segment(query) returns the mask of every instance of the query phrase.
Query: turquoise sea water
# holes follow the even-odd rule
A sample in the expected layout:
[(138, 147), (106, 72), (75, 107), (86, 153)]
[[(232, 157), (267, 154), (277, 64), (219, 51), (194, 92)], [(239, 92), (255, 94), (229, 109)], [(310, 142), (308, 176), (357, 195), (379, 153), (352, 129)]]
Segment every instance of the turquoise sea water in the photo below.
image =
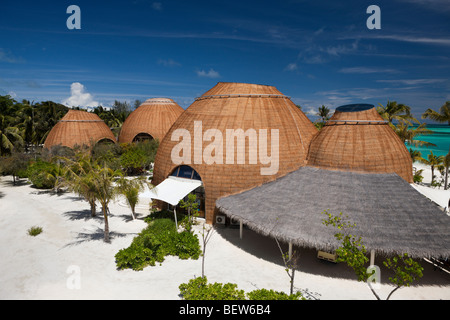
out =
[(416, 147), (407, 143), (406, 142), (406, 147), (411, 149), (421, 151), (422, 157), (426, 159), (431, 150), (434, 155), (442, 155), (444, 156), (449, 153), (450, 143), (450, 126), (446, 124), (441, 125), (439, 124), (427, 124), (427, 128), (434, 132), (430, 135), (418, 135), (416, 139), (419, 140), (430, 142), (436, 145), (428, 147), (422, 146)]

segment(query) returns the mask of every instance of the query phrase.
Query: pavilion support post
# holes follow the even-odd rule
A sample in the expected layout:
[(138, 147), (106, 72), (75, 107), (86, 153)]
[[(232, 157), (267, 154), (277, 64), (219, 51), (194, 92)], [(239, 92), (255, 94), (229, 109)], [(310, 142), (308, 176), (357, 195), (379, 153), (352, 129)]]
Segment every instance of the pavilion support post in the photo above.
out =
[(375, 251), (373, 248), (370, 253), (370, 266), (373, 266), (375, 263)]
[(174, 207), (174, 216), (176, 227), (177, 232), (178, 230), (177, 220), (176, 211), (176, 207)]
[(243, 235), (243, 223), (241, 219), (240, 221), (240, 239), (242, 239)]

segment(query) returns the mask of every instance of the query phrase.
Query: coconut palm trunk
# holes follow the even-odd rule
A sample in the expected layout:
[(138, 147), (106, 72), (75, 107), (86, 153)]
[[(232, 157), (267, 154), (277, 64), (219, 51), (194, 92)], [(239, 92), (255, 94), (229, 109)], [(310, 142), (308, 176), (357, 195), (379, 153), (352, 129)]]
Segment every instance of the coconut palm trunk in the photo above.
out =
[(109, 243), (110, 243), (109, 229), (108, 214), (108, 210), (107, 206), (102, 205), (102, 210), (104, 217), (105, 224), (104, 225), (104, 242)]
[(91, 217), (95, 217), (96, 215), (96, 208), (95, 199), (91, 200), (89, 200), (89, 202), (91, 210)]

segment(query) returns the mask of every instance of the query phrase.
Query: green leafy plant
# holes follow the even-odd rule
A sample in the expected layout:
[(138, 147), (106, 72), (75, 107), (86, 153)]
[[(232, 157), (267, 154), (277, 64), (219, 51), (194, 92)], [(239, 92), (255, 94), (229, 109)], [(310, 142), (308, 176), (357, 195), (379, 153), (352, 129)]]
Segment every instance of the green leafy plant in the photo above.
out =
[(187, 220), (183, 223), (186, 230), (190, 232), (193, 222), (191, 217), (191, 213), (195, 214), (196, 213), (198, 209), (199, 203), (197, 202), (196, 195), (195, 195), (191, 193), (189, 195), (188, 193), (188, 198), (185, 202), (182, 198), (179, 203), (179, 204), (181, 208), (184, 208), (188, 210), (188, 213)]
[(42, 227), (36, 226), (34, 226), (27, 230), (27, 231), (30, 236), (36, 236), (43, 232), (43, 231)]
[(185, 300), (245, 300), (245, 291), (237, 289), (237, 284), (229, 283), (224, 284), (215, 282), (216, 283), (208, 283), (207, 278), (205, 277), (197, 277), (193, 279), (190, 279), (188, 283), (184, 283), (179, 286), (180, 292), (181, 297)]
[(245, 291), (238, 288), (237, 284), (231, 283), (208, 283), (207, 278), (205, 277), (198, 277), (191, 279), (188, 283), (184, 283), (179, 286), (180, 292), (180, 296), (185, 300), (306, 300), (299, 291), (293, 294), (287, 294), (283, 292), (265, 289), (258, 289), (245, 293)]
[(295, 293), (291, 294), (288, 294), (284, 292), (277, 291), (265, 289), (261, 289), (257, 289), (247, 293), (247, 296), (249, 300), (307, 300), (303, 296), (299, 291)]
[[(335, 238), (341, 242), (341, 246), (336, 251), (338, 262), (344, 262), (354, 269), (359, 281), (366, 281), (374, 274), (368, 272), (365, 266), (368, 260), (366, 256), (366, 249), (362, 242), (361, 237), (356, 237), (348, 232), (357, 225), (346, 220), (349, 218), (343, 216), (342, 211), (338, 216), (334, 216), (326, 211), (322, 212), (328, 217), (322, 220), (323, 224), (337, 228), (340, 232), (335, 233)], [(423, 274), (423, 269), (420, 264), (416, 262), (405, 254), (395, 257), (386, 259), (382, 264), (394, 273), (394, 277), (389, 277), (391, 284), (395, 287), (388, 296), (387, 300), (391, 297), (394, 292), (400, 288), (405, 286), (409, 286), (416, 280), (420, 279)], [(380, 300), (379, 296), (368, 282), (370, 288), (375, 297)]]
[(419, 184), (417, 183), (422, 183), (423, 179), (423, 177), (422, 172), (425, 170), (421, 169), (420, 170), (416, 170), (414, 173), (413, 178), (413, 182)]
[(50, 189), (54, 188), (57, 181), (57, 177), (58, 171), (57, 165), (51, 162), (47, 162), (42, 160), (38, 160), (31, 163), (28, 167), (27, 171), (27, 175), (35, 187), (39, 189)]
[(134, 270), (142, 270), (147, 266), (154, 266), (157, 262), (162, 263), (167, 255), (177, 256), (181, 259), (198, 259), (201, 252), (199, 241), (197, 235), (186, 231), (179, 233), (175, 230), (174, 223), (171, 219), (163, 218), (157, 219), (147, 220), (149, 224), (147, 228), (142, 231), (138, 236), (134, 238), (130, 246), (121, 250), (115, 255), (117, 268), (122, 269), (130, 268)]
[(423, 276), (423, 268), (406, 254), (400, 255), (391, 259), (387, 258), (383, 263), (387, 268), (394, 272), (394, 277), (389, 277), (389, 279), (395, 288), (389, 295), (387, 298), (387, 301), (393, 293), (397, 290), (402, 287), (408, 287), (415, 281), (419, 279)]

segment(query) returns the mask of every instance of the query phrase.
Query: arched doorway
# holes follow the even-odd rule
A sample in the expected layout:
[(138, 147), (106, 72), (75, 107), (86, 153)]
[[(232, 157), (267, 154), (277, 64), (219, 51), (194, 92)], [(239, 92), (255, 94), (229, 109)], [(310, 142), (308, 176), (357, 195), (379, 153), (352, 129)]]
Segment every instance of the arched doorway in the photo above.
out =
[[(175, 168), (170, 175), (171, 176), (185, 179), (189, 179), (201, 181), (201, 176), (191, 167), (186, 165), (182, 165)], [(190, 193), (195, 195), (198, 203), (199, 204), (198, 209), (199, 210), (198, 215), (201, 219), (205, 217), (205, 192), (203, 184), (194, 190)], [(187, 194), (183, 200), (187, 201), (188, 197)]]
[(150, 134), (142, 132), (138, 134), (134, 137), (132, 142), (140, 142), (153, 140), (153, 138)]

